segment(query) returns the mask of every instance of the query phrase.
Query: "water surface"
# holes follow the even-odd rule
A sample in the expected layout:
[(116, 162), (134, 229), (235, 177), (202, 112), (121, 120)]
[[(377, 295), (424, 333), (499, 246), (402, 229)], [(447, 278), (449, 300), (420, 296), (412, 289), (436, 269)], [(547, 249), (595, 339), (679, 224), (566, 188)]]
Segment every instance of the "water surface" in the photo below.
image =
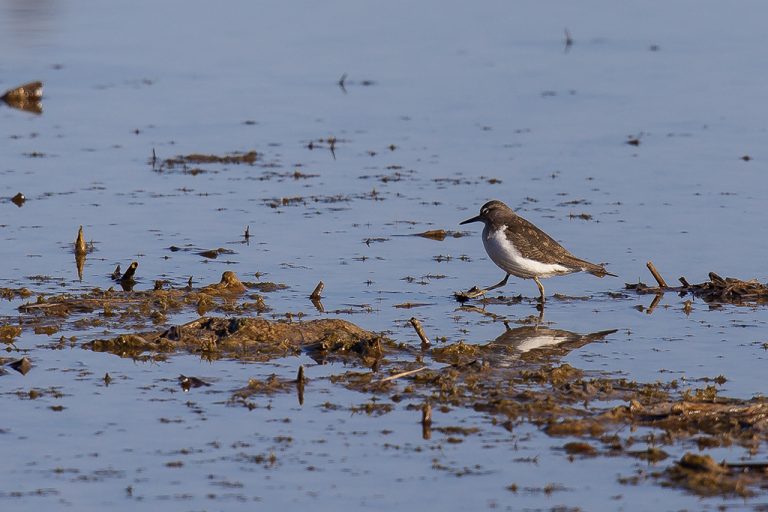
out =
[[(488, 199), (500, 198), (583, 258), (606, 263), (617, 279), (578, 275), (546, 281), (548, 326), (578, 333), (614, 329), (618, 332), (563, 357), (572, 366), (650, 382), (725, 376), (720, 394), (742, 398), (763, 394), (765, 307), (713, 307), (696, 300), (688, 316), (679, 297), (668, 294), (650, 315), (644, 311), (652, 297), (612, 296), (628, 282), (651, 281), (644, 264), (651, 259), (668, 280), (705, 281), (708, 272), (765, 282), (764, 208), (766, 111), (763, 3), (690, 2), (619, 5), (608, 3), (412, 3), (300, 2), (290, 4), (185, 2), (112, 4), (73, 2), (4, 3), (0, 8), (0, 90), (39, 78), (46, 84), (42, 116), (0, 107), (0, 197), (23, 193), (28, 200), (21, 208), (3, 200), (0, 226), (1, 285), (54, 294), (110, 287), (114, 266), (139, 261), (139, 290), (162, 278), (177, 286), (215, 282), (226, 269), (246, 280), (267, 279), (290, 287), (265, 296), (274, 313), (341, 317), (406, 343), (419, 344), (407, 320), (415, 315), (440, 343), (486, 343), (505, 332), (502, 322), (459, 309), (452, 292), (497, 282), (503, 275), (485, 256), (476, 226), (467, 226), (467, 236), (437, 242), (409, 235), (430, 229), (455, 230)], [(323, 378), (346, 369), (319, 365), (302, 356), (264, 365), (220, 360), (212, 364), (184, 354), (151, 364), (85, 351), (78, 344), (112, 333), (66, 325), (52, 337), (26, 332), (9, 348), (8, 358), (26, 353), (35, 366), (28, 375), (2, 375), (3, 510), (43, 506), (84, 510), (152, 508), (238, 510), (254, 504), (411, 510), (425, 498), (441, 509), (578, 506), (584, 509), (709, 508), (753, 502), (698, 498), (646, 482), (632, 487), (616, 481), (645, 465), (624, 458), (568, 459), (557, 441), (528, 424), (507, 432), (481, 413), (459, 409), (434, 414), (436, 424), (480, 427), (460, 443), (422, 439), (419, 413), (401, 404), (381, 417), (349, 412), (372, 398), (335, 387)], [(291, 376), (302, 363), (314, 383), (301, 407), (294, 396), (261, 397), (255, 410), (226, 405), (231, 392), (252, 377)], [(255, 165), (209, 165), (196, 175), (152, 166), (151, 159), (198, 153), (222, 155), (256, 150), (261, 158)], [(486, 310), (512, 321), (536, 314), (532, 282), (512, 279), (502, 294), (525, 296), (517, 306), (488, 306)], [(70, 245), (80, 224), (95, 247), (79, 281)], [(178, 374), (198, 375), (214, 385), (183, 394), (175, 381)], [(320, 279), (326, 282), (323, 315), (306, 298)], [(3, 323), (17, 322), (21, 299), (0, 302)], [(234, 252), (210, 261), (195, 252), (221, 247)], [(711, 451), (717, 460), (745, 456), (736, 448)], [(70, 349), (48, 349), (61, 336), (77, 336)], [(32, 389), (48, 390), (36, 401), (23, 398)], [(168, 321), (183, 322), (197, 316), (191, 310)], [(393, 307), (408, 302), (426, 305), (411, 310)], [(678, 457), (691, 447), (666, 447)], [(565, 48), (566, 27), (575, 44)], [(765, 459), (764, 445), (751, 458)]]

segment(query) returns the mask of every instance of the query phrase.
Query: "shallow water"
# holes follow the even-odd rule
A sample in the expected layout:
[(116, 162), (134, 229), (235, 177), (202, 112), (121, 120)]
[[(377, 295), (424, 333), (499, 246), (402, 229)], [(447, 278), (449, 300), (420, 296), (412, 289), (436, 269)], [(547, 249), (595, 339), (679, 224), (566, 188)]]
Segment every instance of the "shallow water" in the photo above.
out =
[[(670, 283), (680, 276), (704, 282), (708, 272), (765, 282), (763, 211), (768, 179), (765, 169), (766, 102), (763, 3), (686, 2), (627, 5), (601, 3), (438, 4), (326, 2), (259, 5), (240, 1), (224, 9), (197, 2), (107, 4), (75, 2), (4, 3), (0, 8), (0, 90), (39, 78), (45, 82), (44, 114), (37, 116), (0, 105), (0, 197), (27, 196), (23, 206), (0, 202), (0, 285), (53, 293), (109, 287), (115, 265), (139, 261), (137, 289), (151, 289), (155, 278), (200, 285), (217, 281), (223, 270), (290, 286), (265, 297), (277, 316), (289, 312), (321, 317), (306, 297), (322, 279), (327, 316), (340, 316), (401, 341), (419, 344), (407, 320), (416, 315), (429, 335), (451, 342), (487, 343), (506, 331), (501, 321), (458, 309), (452, 292), (497, 282), (503, 275), (484, 255), (477, 226), (457, 226), (490, 198), (502, 199), (581, 257), (604, 263), (619, 279), (577, 275), (544, 281), (549, 297), (544, 319), (551, 327), (580, 333), (619, 330), (562, 358), (572, 366), (648, 381), (726, 376), (720, 394), (745, 398), (764, 393), (766, 307), (725, 306), (716, 310), (699, 300), (686, 316), (682, 299), (668, 293), (650, 315), (634, 306), (649, 306), (651, 296), (610, 297), (628, 282), (653, 282), (644, 265), (651, 259)], [(480, 413), (458, 409), (435, 414), (435, 425), (479, 426), (480, 431), (454, 444), (443, 434), (422, 440), (419, 412), (402, 403), (381, 417), (349, 412), (372, 397), (338, 388), (322, 378), (344, 370), (337, 365), (319, 366), (306, 357), (261, 364), (226, 361), (206, 362), (183, 354), (152, 365), (81, 350), (77, 344), (106, 334), (65, 325), (53, 337), (25, 332), (8, 351), (24, 350), (35, 366), (28, 375), (2, 375), (2, 510), (49, 506), (81, 510), (162, 506), (170, 510), (240, 510), (248, 504), (412, 509), (424, 500), (444, 509), (492, 507), (548, 509), (559, 505), (630, 510), (758, 505), (763, 495), (748, 501), (699, 498), (651, 484), (621, 485), (616, 479), (646, 465), (622, 457), (568, 460), (557, 441), (525, 423), (508, 432)], [(257, 409), (227, 406), (230, 393), (252, 377), (293, 376), (301, 363), (312, 380), (302, 407), (291, 394), (256, 398)], [(194, 153), (259, 152), (256, 165), (203, 165), (200, 175), (152, 167), (153, 149), (159, 159)], [(525, 296), (521, 304), (486, 308), (510, 321), (534, 315), (535, 284), (512, 279), (502, 293)], [(95, 246), (79, 282), (71, 246), (79, 224)], [(214, 385), (183, 394), (175, 381), (179, 374), (200, 376)], [(467, 236), (436, 241), (410, 235), (430, 229), (463, 229)], [(0, 301), (0, 317), (14, 323), (22, 300)], [(78, 336), (74, 347), (58, 351), (46, 348), (62, 336)], [(211, 261), (195, 253), (221, 247), (234, 252)], [(712, 451), (720, 461), (745, 455), (736, 448)], [(29, 389), (57, 390), (26, 401)], [(191, 310), (168, 320), (181, 323), (197, 316)], [(273, 209), (282, 198), (305, 198)], [(566, 26), (575, 42), (565, 51)], [(753, 460), (767, 456), (763, 445)]]

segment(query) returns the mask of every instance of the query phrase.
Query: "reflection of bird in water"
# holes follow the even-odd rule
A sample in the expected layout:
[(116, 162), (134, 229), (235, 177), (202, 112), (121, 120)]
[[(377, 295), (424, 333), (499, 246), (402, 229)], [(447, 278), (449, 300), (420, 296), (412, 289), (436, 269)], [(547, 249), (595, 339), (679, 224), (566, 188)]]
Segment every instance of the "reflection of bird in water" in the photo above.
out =
[(491, 349), (497, 349), (501, 352), (519, 357), (527, 352), (531, 356), (554, 356), (561, 357), (573, 350), (584, 346), (592, 342), (600, 340), (618, 331), (616, 329), (600, 331), (587, 334), (581, 334), (559, 329), (553, 329), (539, 325), (535, 326), (525, 326), (511, 329), (507, 325), (507, 330), (487, 346)]

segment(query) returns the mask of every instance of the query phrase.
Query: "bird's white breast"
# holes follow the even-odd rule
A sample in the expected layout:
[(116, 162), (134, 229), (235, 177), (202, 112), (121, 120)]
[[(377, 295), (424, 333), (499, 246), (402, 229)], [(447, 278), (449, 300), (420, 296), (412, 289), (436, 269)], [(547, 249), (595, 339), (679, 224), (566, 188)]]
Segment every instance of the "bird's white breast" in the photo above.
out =
[(543, 263), (523, 257), (520, 252), (506, 236), (505, 231), (508, 226), (502, 226), (498, 229), (491, 231), (487, 225), (483, 231), (483, 241), (486, 251), (493, 262), (506, 272), (521, 278), (548, 277), (555, 275), (570, 273), (574, 271), (560, 264), (551, 264)]

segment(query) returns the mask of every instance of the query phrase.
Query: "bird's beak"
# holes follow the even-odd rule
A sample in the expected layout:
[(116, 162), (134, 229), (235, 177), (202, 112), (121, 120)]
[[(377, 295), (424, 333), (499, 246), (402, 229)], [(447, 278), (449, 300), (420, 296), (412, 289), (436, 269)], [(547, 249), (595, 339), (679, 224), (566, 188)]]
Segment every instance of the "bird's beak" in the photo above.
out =
[(471, 218), (459, 223), (461, 225), (477, 222), (481, 222), (482, 221), (482, 217), (483, 216), (479, 215), (472, 218)]

